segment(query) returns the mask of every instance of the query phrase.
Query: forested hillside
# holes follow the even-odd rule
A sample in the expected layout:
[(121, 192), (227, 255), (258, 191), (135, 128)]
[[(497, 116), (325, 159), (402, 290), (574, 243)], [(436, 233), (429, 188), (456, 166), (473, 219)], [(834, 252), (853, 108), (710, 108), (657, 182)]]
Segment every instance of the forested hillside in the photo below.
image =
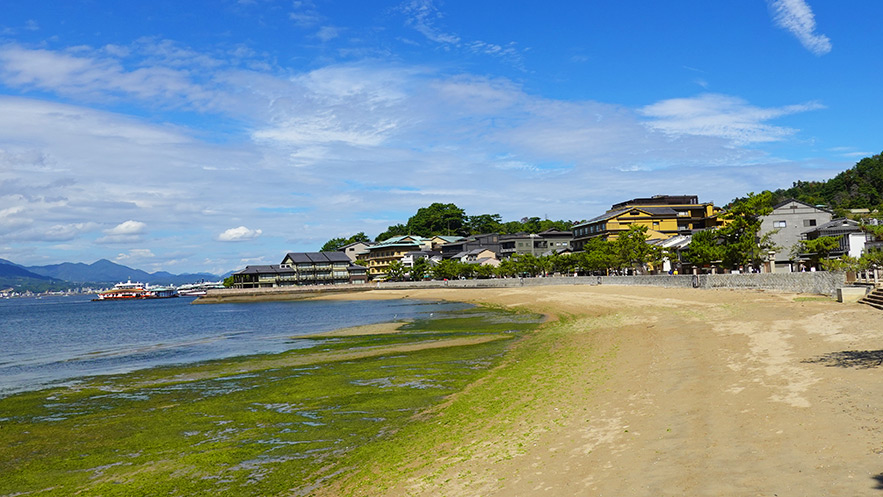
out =
[(794, 198), (815, 205), (825, 205), (833, 209), (850, 209), (867, 208), (883, 210), (883, 153), (863, 159), (850, 169), (841, 173), (827, 181), (796, 181), (791, 188), (775, 190), (773, 200), (774, 204), (790, 198)]

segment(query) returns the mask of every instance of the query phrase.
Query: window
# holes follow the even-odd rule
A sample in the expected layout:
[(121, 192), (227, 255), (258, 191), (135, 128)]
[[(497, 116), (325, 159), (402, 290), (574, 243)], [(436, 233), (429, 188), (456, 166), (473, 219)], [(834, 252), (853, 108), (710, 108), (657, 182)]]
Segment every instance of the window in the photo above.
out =
[(816, 226), (816, 220), (814, 219), (804, 219), (803, 222), (803, 226), (805, 227), (809, 227)]
[(773, 223), (773, 227), (776, 228), (783, 228), (787, 227), (787, 222), (783, 220), (781, 221), (774, 221)]

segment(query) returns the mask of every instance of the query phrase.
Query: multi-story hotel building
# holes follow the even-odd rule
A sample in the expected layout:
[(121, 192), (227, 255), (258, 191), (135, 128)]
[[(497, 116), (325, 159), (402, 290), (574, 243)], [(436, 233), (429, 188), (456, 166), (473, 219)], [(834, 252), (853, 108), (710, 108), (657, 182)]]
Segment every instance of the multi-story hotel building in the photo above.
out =
[(679, 234), (689, 234), (694, 231), (722, 225), (718, 217), (722, 209), (711, 203), (699, 203), (696, 195), (671, 196), (660, 195), (647, 198), (638, 198), (615, 204), (604, 214), (573, 227), (573, 240), (572, 244), (574, 251), (582, 251), (586, 242), (593, 238), (600, 237), (609, 240), (615, 240), (620, 233), (628, 230), (631, 225), (646, 226), (649, 240), (666, 239)]

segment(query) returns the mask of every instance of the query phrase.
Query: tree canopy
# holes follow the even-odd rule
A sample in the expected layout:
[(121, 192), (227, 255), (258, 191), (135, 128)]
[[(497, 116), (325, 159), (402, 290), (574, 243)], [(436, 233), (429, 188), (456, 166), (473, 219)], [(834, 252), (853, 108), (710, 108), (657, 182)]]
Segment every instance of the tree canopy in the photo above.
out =
[(778, 203), (789, 198), (794, 198), (812, 205), (825, 205), (832, 209), (879, 208), (883, 207), (883, 153), (860, 160), (855, 166), (826, 181), (800, 181), (794, 182), (791, 188), (776, 190), (773, 194), (773, 202)]
[(336, 251), (345, 246), (355, 242), (369, 242), (370, 240), (364, 232), (360, 232), (348, 238), (334, 238), (325, 243), (320, 250), (320, 252), (331, 252)]
[(758, 194), (750, 193), (745, 197), (733, 201), (721, 217), (726, 221), (725, 225), (717, 230), (718, 235), (722, 238), (721, 258), (725, 267), (749, 266), (757, 267), (761, 264), (769, 250), (776, 249), (770, 238), (771, 233), (760, 235), (762, 217), (772, 213), (772, 202), (773, 194), (767, 190)]
[(390, 226), (376, 237), (375, 241), (381, 241), (395, 236), (412, 235), (428, 237), (436, 235), (459, 236), (493, 233), (503, 234), (528, 233), (537, 233), (552, 229), (563, 231), (568, 231), (576, 222), (560, 220), (555, 221), (538, 217), (525, 217), (515, 221), (503, 222), (501, 214), (489, 214), (467, 215), (465, 211), (452, 203), (434, 203), (428, 206), (420, 208), (405, 224), (396, 224)]

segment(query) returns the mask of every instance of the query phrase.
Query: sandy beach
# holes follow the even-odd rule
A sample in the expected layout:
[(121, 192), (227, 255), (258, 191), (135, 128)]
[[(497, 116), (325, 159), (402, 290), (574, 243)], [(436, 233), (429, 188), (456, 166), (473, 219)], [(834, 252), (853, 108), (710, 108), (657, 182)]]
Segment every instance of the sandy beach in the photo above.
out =
[[(513, 405), (512, 416), (489, 417), (451, 432), (449, 439), (432, 447), (412, 447), (401, 468), (376, 468), (375, 477), (344, 481), (324, 491), (327, 495), (636, 496), (688, 495), (693, 496), (840, 496), (883, 495), (883, 381), (883, 312), (858, 304), (843, 304), (816, 296), (760, 292), (601, 286), (565, 286), (509, 289), (379, 291), (324, 297), (361, 299), (420, 298), (477, 302), (546, 313), (553, 320), (514, 347), (528, 350), (540, 340), (552, 359), (534, 365), (533, 384), (495, 401)], [(484, 383), (503, 382), (505, 374), (520, 364), (503, 364)], [(428, 415), (429, 422), (446, 419), (446, 406)], [(508, 362), (525, 357), (512, 352)]]

